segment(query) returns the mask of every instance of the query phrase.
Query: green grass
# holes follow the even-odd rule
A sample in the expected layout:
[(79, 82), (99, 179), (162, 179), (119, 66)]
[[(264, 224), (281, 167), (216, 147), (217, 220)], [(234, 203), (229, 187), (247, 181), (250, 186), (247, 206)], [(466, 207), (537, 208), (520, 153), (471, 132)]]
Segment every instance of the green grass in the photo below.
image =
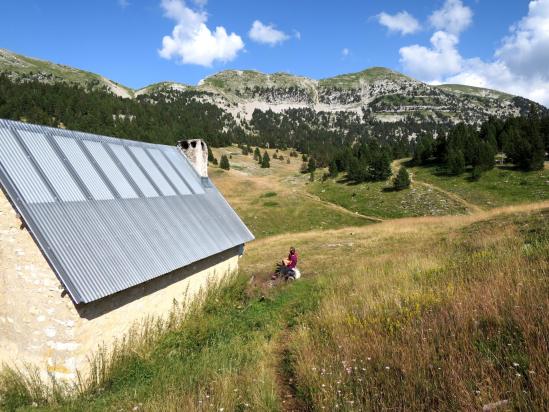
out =
[(490, 208), (521, 203), (549, 200), (549, 170), (526, 172), (497, 167), (482, 174), (480, 180), (474, 182), (469, 179), (470, 173), (465, 173), (460, 176), (447, 176), (435, 166), (415, 167), (410, 169), (416, 180), (424, 181), (456, 194), (467, 201), (483, 208)]
[(383, 67), (372, 67), (370, 68), (359, 72), (340, 75), (330, 78), (323, 79), (319, 81), (319, 86), (324, 87), (355, 88), (360, 87), (360, 81), (364, 80), (368, 82), (372, 82), (378, 80), (392, 80), (396, 81), (404, 79), (406, 80), (410, 80), (410, 78), (402, 74)]
[[(278, 288), (267, 296), (248, 285), (249, 276), (238, 276), (222, 287), (211, 289), (202, 307), (195, 306), (183, 320), (165, 324), (152, 333), (145, 334), (148, 338), (138, 338), (119, 349), (109, 362), (109, 370), (100, 381), (83, 389), (76, 397), (61, 398), (47, 405), (44, 396), (36, 397), (14, 384), (7, 398), (0, 388), (0, 409), (11, 410), (28, 407), (35, 401), (38, 405), (31, 410), (49, 409), (77, 411), (130, 410), (137, 406), (149, 410), (157, 410), (171, 406), (189, 410), (222, 410), (230, 411), (249, 410), (280, 410), (280, 400), (276, 395), (276, 377), (265, 363), (271, 360), (273, 343), (284, 329), (293, 327), (300, 316), (317, 308), (321, 285), (313, 279)], [(18, 382), (12, 375), (12, 382)]]
[(514, 96), (506, 93), (491, 89), (482, 88), (473, 86), (462, 85), (458, 84), (443, 84), (443, 85), (434, 86), (447, 91), (469, 94), (477, 96), (482, 95), (487, 93), (499, 99), (504, 100), (504, 99), (509, 100), (513, 98)]
[[(430, 224), (387, 222), (364, 230), (308, 233), (298, 235), (305, 277), (299, 281), (266, 289), (261, 280), (277, 250), (276, 241), (251, 247), (244, 266), (255, 270), (234, 278), (220, 288), (211, 288), (202, 306), (194, 305), (186, 318), (176, 310), (170, 320), (161, 324), (153, 323), (107, 358), (98, 379), (71, 396), (32, 391), (13, 374), (0, 379), (0, 409), (84, 411), (121, 410), (178, 410), (273, 411), (283, 410), (281, 379), (294, 380), (293, 394), (304, 410), (402, 410), (479, 410), (484, 404), (501, 399), (510, 399), (512, 408), (535, 411), (549, 400), (549, 376), (545, 371), (547, 349), (542, 338), (548, 333), (547, 306), (546, 258), (549, 245), (549, 215), (542, 211), (475, 221), (473, 217), (442, 218)], [(249, 274), (254, 273), (261, 282), (249, 284)]]
[(266, 196), (261, 197), (244, 206), (235, 205), (237, 213), (252, 232), (258, 238), (286, 233), (297, 233), (311, 230), (328, 229), (350, 226), (361, 226), (371, 224), (372, 222), (357, 216), (341, 212), (319, 204), (311, 199), (301, 196), (296, 195), (287, 197), (277, 196), (277, 201), (262, 201)]
[(329, 180), (325, 182), (316, 182), (309, 186), (309, 191), (322, 199), (339, 205), (349, 210), (369, 216), (373, 216), (381, 218), (396, 218), (414, 216), (460, 214), (466, 213), (466, 209), (458, 202), (437, 191), (418, 185), (414, 185), (409, 189), (398, 191), (391, 191), (389, 183), (383, 182), (366, 183), (355, 185), (340, 183), (333, 180)]

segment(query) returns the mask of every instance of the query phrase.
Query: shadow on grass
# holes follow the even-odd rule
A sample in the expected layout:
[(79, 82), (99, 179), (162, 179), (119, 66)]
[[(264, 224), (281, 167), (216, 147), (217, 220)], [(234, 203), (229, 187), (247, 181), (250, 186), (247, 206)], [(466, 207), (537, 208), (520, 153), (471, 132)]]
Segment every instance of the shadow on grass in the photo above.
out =
[(340, 184), (344, 184), (348, 186), (356, 186), (362, 183), (354, 180), (350, 179), (346, 176), (336, 180), (336, 183)]
[(393, 192), (398, 192), (406, 189), (397, 189), (391, 186), (387, 187), (382, 188), (382, 192), (388, 193)]

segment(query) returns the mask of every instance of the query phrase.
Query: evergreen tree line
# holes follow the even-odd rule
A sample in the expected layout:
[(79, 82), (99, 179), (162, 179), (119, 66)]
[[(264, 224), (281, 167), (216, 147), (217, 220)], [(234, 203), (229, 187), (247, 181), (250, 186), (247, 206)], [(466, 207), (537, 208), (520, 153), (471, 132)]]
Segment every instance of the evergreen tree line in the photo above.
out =
[(393, 158), (390, 148), (380, 144), (375, 140), (371, 140), (365, 143), (358, 143), (350, 147), (346, 147), (336, 152), (329, 165), (329, 175), (335, 177), (340, 172), (346, 172), (348, 180), (356, 182), (377, 181), (386, 180), (391, 174), (391, 162)]
[[(539, 169), (548, 150), (549, 116), (540, 116), (532, 105), (528, 116), (504, 120), (490, 119), (478, 130), (464, 124), (418, 122), (412, 117), (392, 123), (377, 121), (369, 111), (365, 110), (360, 114), (344, 112), (330, 113), (304, 109), (291, 109), (281, 113), (255, 111), (250, 122), (243, 121), (241, 126), (225, 111), (214, 105), (197, 101), (196, 97), (204, 93), (192, 91), (182, 92), (178, 91), (157, 93), (139, 96), (135, 99), (124, 99), (102, 90), (85, 90), (81, 87), (64, 83), (45, 84), (38, 81), (14, 82), (5, 75), (0, 73), (0, 117), (118, 137), (172, 145), (182, 138), (199, 137), (205, 139), (209, 146), (218, 147), (236, 143), (250, 151), (252, 146), (286, 149), (291, 147), (314, 158), (315, 168), (330, 166), (330, 174), (346, 171), (350, 179), (357, 181), (381, 180), (390, 174), (390, 160), (413, 155), (416, 165), (435, 161), (445, 164), (449, 172), (458, 174), (468, 167), (480, 172), (492, 167), (496, 152), (504, 153), (506, 160), (525, 170)], [(416, 140), (410, 140), (409, 135), (418, 135)]]
[(175, 145), (180, 139), (201, 137), (214, 147), (229, 145), (233, 142), (243, 140), (244, 131), (236, 125), (233, 118), (215, 105), (197, 102), (193, 98), (196, 92), (180, 92), (169, 95), (140, 96), (135, 99), (125, 99), (101, 90), (84, 90), (80, 87), (64, 83), (46, 84), (36, 81), (15, 83), (5, 75), (0, 74), (0, 118), (24, 121), (54, 127), (65, 127), (69, 129), (148, 142)]
[(500, 152), (501, 160), (513, 164), (521, 170), (539, 170), (543, 168), (546, 154), (549, 150), (549, 116), (540, 116), (533, 106), (528, 116), (512, 118), (501, 120), (492, 118), (481, 125), (480, 129), (462, 123), (458, 124), (447, 133), (440, 133), (435, 139), (431, 133), (421, 134), (415, 141), (413, 152), (413, 164), (421, 165), (433, 162), (443, 164), (449, 174), (458, 175), (462, 173), (469, 167), (473, 178), (478, 178), (482, 172), (494, 168), (496, 161), (496, 154)]

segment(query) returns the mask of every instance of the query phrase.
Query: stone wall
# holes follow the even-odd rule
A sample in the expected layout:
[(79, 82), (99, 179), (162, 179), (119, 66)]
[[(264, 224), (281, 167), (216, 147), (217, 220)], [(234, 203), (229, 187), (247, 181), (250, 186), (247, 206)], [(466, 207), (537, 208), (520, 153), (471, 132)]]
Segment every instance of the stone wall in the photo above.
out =
[(40, 251), (28, 231), (21, 227), (21, 223), (6, 197), (0, 190), (0, 363), (21, 365), (25, 362), (38, 366), (44, 376), (49, 372), (62, 379), (73, 380), (76, 376), (76, 369), (86, 372), (88, 356), (104, 343), (107, 347), (117, 338), (121, 338), (135, 323), (151, 316), (165, 316), (170, 312), (176, 302), (180, 303), (195, 296), (198, 291), (210, 282), (218, 281), (228, 273), (237, 269), (239, 248), (234, 248), (171, 273), (92, 303), (75, 306)]

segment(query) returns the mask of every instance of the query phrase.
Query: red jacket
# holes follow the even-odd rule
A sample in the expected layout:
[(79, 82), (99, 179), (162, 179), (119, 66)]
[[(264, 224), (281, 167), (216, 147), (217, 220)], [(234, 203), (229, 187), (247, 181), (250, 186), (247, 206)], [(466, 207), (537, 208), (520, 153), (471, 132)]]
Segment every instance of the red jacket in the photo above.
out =
[(293, 269), (297, 266), (297, 262), (298, 258), (297, 257), (297, 253), (293, 253), (295, 254), (290, 254), (288, 255), (288, 259), (290, 262), (287, 266), (288, 268)]

